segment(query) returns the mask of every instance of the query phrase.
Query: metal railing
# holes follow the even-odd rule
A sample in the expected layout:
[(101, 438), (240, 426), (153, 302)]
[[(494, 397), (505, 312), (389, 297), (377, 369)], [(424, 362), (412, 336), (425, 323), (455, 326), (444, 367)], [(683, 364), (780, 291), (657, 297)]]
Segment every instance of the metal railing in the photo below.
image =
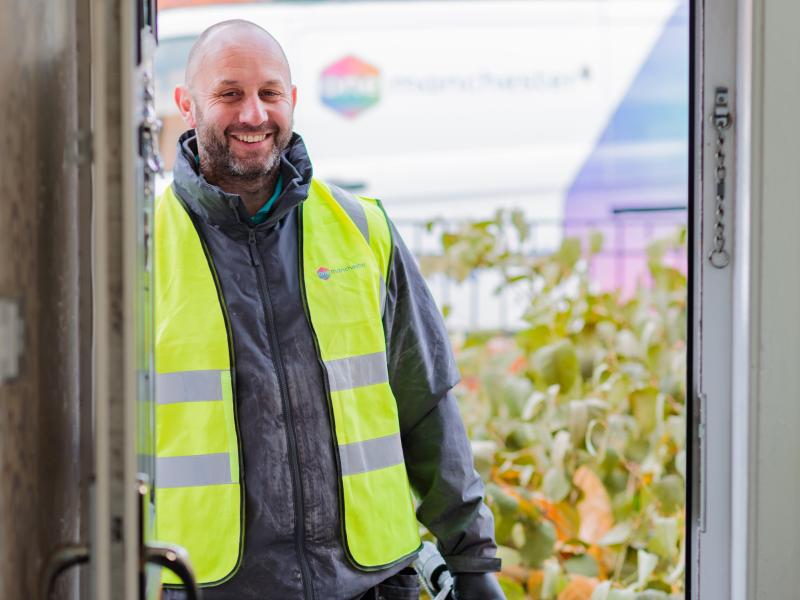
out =
[[(640, 211), (616, 211), (613, 217), (605, 219), (539, 220), (528, 221), (529, 233), (525, 242), (519, 246), (526, 255), (533, 257), (545, 256), (557, 251), (565, 237), (576, 237), (586, 241), (594, 231), (603, 235), (602, 250), (588, 257), (587, 269), (590, 282), (601, 289), (616, 290), (624, 297), (633, 295), (640, 285), (648, 285), (647, 248), (654, 241), (675, 236), (678, 228), (686, 225), (686, 210), (677, 207), (666, 214), (651, 214)], [(530, 298), (531, 288), (521, 285), (495, 293), (502, 280), (501, 275), (494, 269), (476, 269), (463, 281), (457, 281), (439, 272), (427, 277), (429, 287), (440, 308), (447, 307), (447, 327), (453, 331), (484, 329), (515, 330), (523, 325), (521, 318)], [(401, 219), (394, 222), (407, 245), (417, 258), (442, 256), (442, 234), (456, 230), (463, 223), (442, 220), (432, 221)], [(665, 262), (686, 272), (687, 258), (685, 251), (671, 251), (664, 256)]]

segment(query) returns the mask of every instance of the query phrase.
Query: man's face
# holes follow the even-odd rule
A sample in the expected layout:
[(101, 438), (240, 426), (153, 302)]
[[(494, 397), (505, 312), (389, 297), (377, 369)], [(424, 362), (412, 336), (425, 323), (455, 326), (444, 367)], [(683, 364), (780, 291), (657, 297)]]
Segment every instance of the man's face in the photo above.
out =
[(189, 88), (175, 95), (189, 125), (196, 129), (201, 163), (204, 172), (218, 178), (258, 179), (268, 174), (279, 165), (280, 155), (291, 139), (296, 92), (290, 81), (289, 71), (281, 52), (259, 35), (238, 31), (232, 36), (235, 40), (222, 39), (217, 43), (212, 42), (200, 61)]

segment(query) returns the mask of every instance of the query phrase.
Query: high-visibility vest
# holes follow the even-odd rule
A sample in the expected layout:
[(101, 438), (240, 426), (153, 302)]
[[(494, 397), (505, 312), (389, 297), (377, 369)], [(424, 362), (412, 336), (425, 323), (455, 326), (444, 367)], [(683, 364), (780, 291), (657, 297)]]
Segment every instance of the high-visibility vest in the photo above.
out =
[[(323, 368), (337, 453), (345, 549), (354, 565), (365, 570), (379, 569), (401, 561), (420, 549), (420, 540), (401, 444), (396, 402), (389, 384), (382, 314), (393, 239), (385, 216), (377, 201), (358, 198), (312, 179), (308, 197), (300, 207), (299, 236), (303, 298)], [(244, 499), (235, 391), (231, 330), (224, 300), (212, 259), (185, 206), (170, 187), (157, 201), (155, 210), (156, 528), (158, 539), (182, 545), (189, 553), (199, 584), (216, 585), (232, 577), (240, 563), (243, 544)], [(174, 576), (164, 572), (164, 583), (180, 583)]]

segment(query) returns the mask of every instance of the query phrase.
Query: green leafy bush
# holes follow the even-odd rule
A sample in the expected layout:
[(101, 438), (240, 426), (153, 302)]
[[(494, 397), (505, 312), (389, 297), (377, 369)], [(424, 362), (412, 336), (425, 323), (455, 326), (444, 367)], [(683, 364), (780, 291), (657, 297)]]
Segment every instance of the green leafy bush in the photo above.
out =
[(500, 577), (509, 599), (578, 600), (651, 600), (682, 597), (685, 548), (685, 498), (686, 433), (685, 386), (687, 289), (685, 274), (667, 264), (667, 253), (685, 251), (686, 229), (679, 230), (673, 238), (654, 242), (647, 250), (649, 278), (632, 298), (593, 288), (587, 273), (588, 260), (603, 244), (598, 234), (585, 240), (565, 239), (558, 251), (547, 257), (532, 257), (524, 251), (528, 232), (520, 213), (499, 213), (496, 219), (467, 225), (443, 235), (444, 255), (420, 259), (426, 273), (443, 272), (462, 280), (477, 268), (498, 269), (503, 275), (502, 289), (515, 288), (525, 299), (524, 327), (513, 332), (471, 332), (454, 336), (463, 381), (456, 390), (473, 444), (476, 466), (486, 483), (487, 501), (495, 516), (497, 538), (504, 567)]

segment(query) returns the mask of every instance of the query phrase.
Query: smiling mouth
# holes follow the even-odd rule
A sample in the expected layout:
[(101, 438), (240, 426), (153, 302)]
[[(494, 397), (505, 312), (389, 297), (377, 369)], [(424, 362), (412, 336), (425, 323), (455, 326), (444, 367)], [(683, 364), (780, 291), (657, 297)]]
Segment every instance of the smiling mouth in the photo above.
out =
[(247, 143), (258, 143), (263, 141), (271, 134), (230, 134), (233, 138), (239, 141)]

